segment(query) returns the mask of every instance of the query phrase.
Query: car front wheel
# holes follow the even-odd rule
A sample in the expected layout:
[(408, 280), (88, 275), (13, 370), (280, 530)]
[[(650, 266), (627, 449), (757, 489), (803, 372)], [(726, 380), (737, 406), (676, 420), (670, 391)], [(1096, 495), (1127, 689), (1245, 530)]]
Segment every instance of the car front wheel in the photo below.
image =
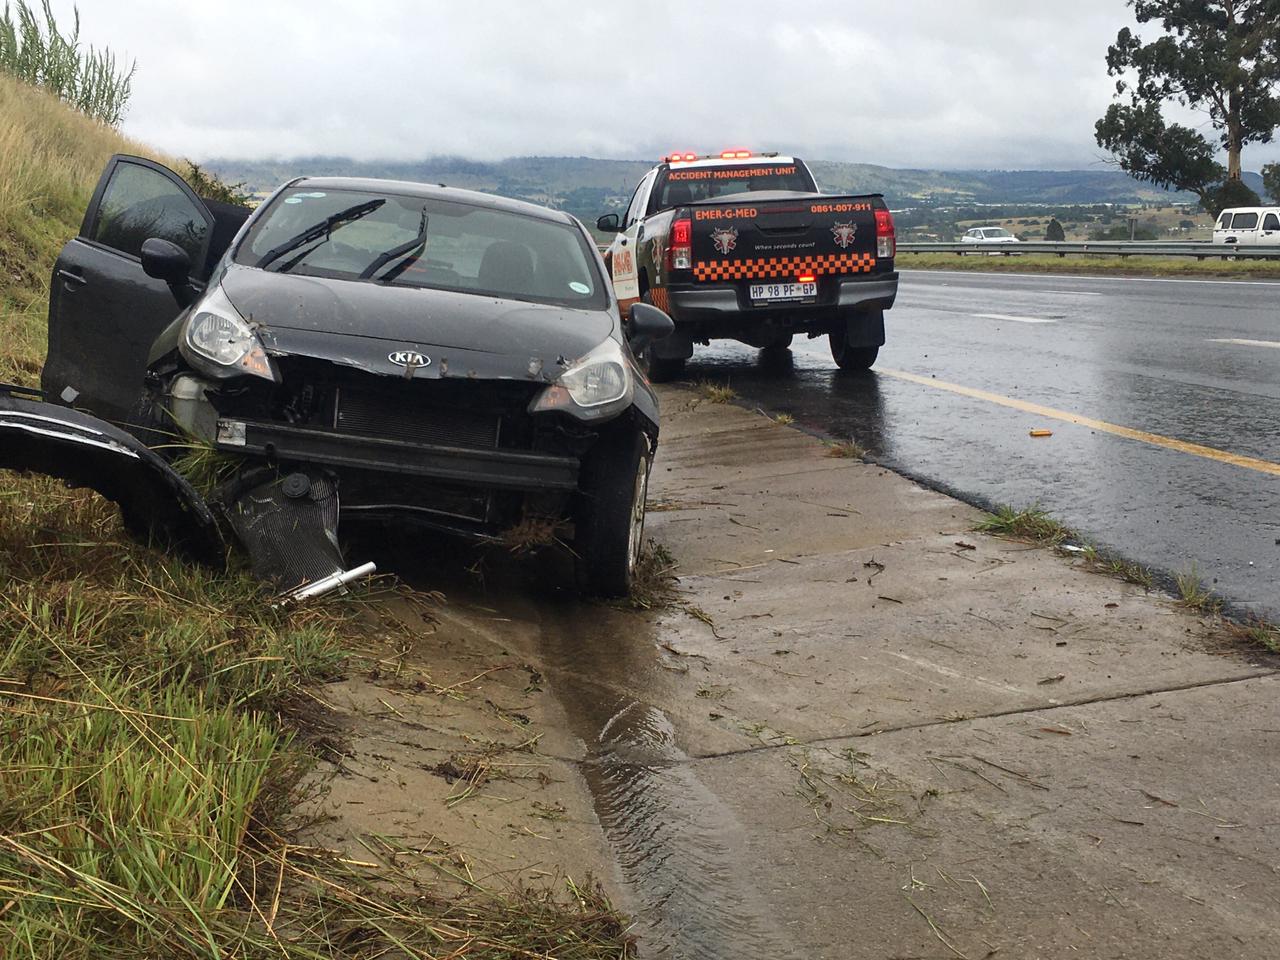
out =
[(644, 435), (637, 429), (608, 435), (597, 442), (584, 461), (580, 478), (580, 497), (575, 526), (576, 577), (581, 591), (595, 596), (622, 597), (629, 595), (639, 561), (643, 538), (650, 459), (649, 445)]

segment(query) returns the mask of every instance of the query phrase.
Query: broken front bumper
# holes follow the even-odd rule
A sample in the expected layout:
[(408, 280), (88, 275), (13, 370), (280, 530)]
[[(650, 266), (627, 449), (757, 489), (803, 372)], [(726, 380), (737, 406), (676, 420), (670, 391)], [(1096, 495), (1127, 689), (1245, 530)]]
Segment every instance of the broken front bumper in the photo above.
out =
[(216, 448), (228, 453), (259, 456), (275, 462), (297, 462), (374, 472), (400, 474), (471, 486), (518, 491), (574, 491), (578, 485), (579, 459), (572, 457), (498, 449), (463, 448), (357, 436), (289, 426), (273, 422), (222, 419), (218, 421)]
[(0, 384), (0, 469), (40, 473), (59, 478), (74, 487), (89, 487), (120, 506), (127, 529), (139, 535), (174, 542), (196, 558), (214, 564), (222, 562), (224, 547), (213, 512), (197, 491), (165, 461), (130, 434), (91, 415), (36, 399), (38, 392)]

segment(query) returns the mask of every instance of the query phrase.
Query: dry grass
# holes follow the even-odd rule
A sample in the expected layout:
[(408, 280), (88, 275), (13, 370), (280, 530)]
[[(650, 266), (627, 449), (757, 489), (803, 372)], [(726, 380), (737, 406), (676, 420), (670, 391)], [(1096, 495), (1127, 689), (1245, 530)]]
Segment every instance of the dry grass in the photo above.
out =
[(863, 459), (867, 453), (866, 449), (852, 439), (848, 441), (828, 442), (825, 456), (830, 458), (851, 459)]
[(704, 380), (696, 383), (695, 388), (700, 397), (712, 403), (728, 403), (736, 399), (738, 395), (730, 386)]

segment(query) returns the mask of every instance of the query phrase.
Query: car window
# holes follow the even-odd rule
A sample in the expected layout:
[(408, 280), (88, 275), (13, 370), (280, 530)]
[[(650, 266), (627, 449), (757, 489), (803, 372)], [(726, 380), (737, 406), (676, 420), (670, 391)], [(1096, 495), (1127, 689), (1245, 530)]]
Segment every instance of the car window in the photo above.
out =
[(1252, 230), (1256, 228), (1258, 223), (1258, 214), (1255, 212), (1239, 213), (1235, 214), (1232, 223), (1232, 229), (1241, 230)]
[(1222, 213), (1222, 214), (1217, 225), (1218, 229), (1230, 229), (1233, 214), (1229, 211)]
[(164, 174), (136, 163), (122, 162), (117, 165), (104, 191), (89, 238), (126, 254), (140, 256), (142, 244), (148, 238), (157, 237), (172, 241), (191, 255), (193, 264), (199, 264), (208, 230), (206, 214)]
[(1280, 217), (1273, 213), (1266, 214), (1263, 224), (1263, 229), (1273, 231), (1280, 230)]
[(650, 171), (642, 180), (634, 192), (624, 219), (624, 229), (637, 221), (643, 214), (644, 201), (647, 197), (649, 185), (656, 175)]
[(266, 269), (355, 281), (385, 253), (414, 241), (422, 232), (425, 217), (426, 244), (421, 250), (412, 248), (377, 268), (367, 280), (399, 286), (424, 287), (558, 304), (603, 307), (606, 302), (605, 286), (583, 232), (573, 225), (467, 202), (349, 190), (318, 191), (304, 185), (283, 191), (255, 223), (234, 255), (235, 262), (253, 266), (269, 252), (334, 214), (373, 200), (384, 201), (366, 215), (333, 228), (327, 240), (323, 235), (272, 262)]

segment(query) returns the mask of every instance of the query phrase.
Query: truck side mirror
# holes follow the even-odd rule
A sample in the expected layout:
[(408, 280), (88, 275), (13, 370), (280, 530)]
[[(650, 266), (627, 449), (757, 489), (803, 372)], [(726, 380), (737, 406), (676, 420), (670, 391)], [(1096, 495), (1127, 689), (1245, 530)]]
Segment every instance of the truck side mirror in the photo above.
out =
[(599, 217), (596, 222), (596, 229), (602, 232), (618, 232), (620, 228), (620, 219), (618, 214), (613, 213)]
[(674, 322), (665, 312), (647, 303), (639, 302), (630, 306), (628, 340), (633, 352), (639, 353), (651, 343), (669, 336), (674, 330)]
[(144, 241), (141, 250), (141, 264), (144, 272), (149, 276), (166, 282), (179, 306), (185, 308), (195, 301), (195, 292), (190, 281), (191, 259), (188, 253), (172, 241), (152, 236)]

